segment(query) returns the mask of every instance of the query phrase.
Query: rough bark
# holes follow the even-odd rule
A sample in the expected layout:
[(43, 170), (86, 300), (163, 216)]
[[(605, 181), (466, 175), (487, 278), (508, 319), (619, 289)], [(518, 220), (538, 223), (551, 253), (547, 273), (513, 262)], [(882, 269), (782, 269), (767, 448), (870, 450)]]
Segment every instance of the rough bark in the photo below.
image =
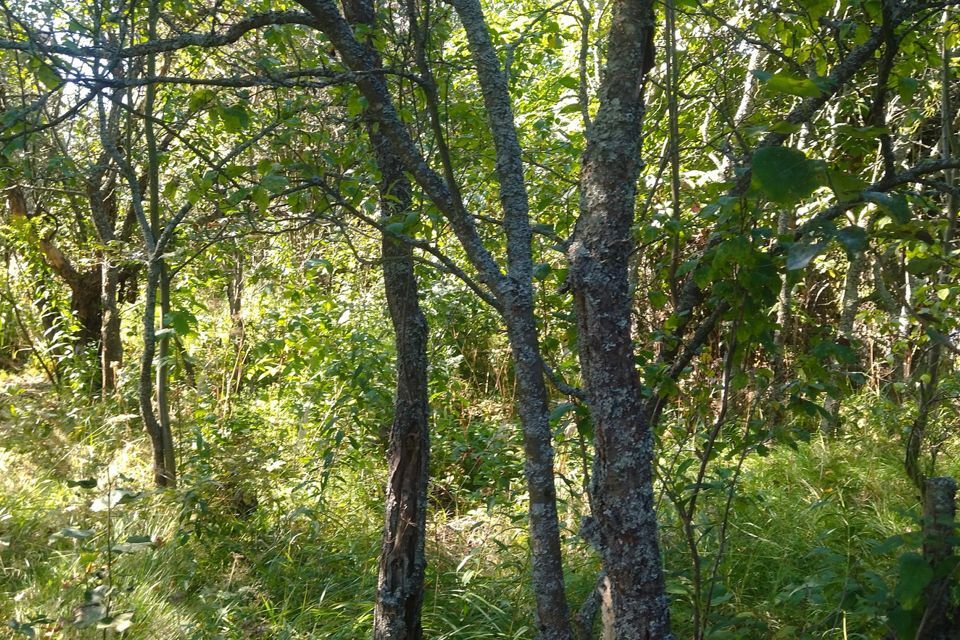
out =
[[(385, 520), (378, 571), (378, 586), (374, 614), (374, 640), (420, 640), (423, 636), (421, 617), (425, 568), (425, 546), (429, 450), (429, 420), (427, 358), (428, 325), (419, 305), (419, 294), (411, 245), (384, 231), (381, 242), (382, 267), (389, 312), (393, 326), (396, 351), (396, 383), (394, 413), (388, 440), (388, 478), (386, 487)], [(412, 187), (388, 141), (372, 120), (367, 122), (367, 132), (381, 176), (379, 187), (382, 219), (410, 211), (412, 204)], [(345, 0), (344, 7), (347, 20), (356, 25), (375, 26), (375, 12), (372, 0)], [(378, 54), (367, 44), (376, 66), (381, 66)]]
[(956, 614), (950, 607), (953, 570), (957, 562), (953, 555), (953, 543), (956, 509), (955, 499), (957, 488), (957, 482), (951, 477), (929, 477), (925, 482), (923, 534), (924, 532), (923, 556), (934, 571), (935, 578), (927, 585), (924, 592), (926, 607), (920, 626), (916, 634), (917, 640), (952, 640), (958, 637)]
[(496, 173), (507, 245), (507, 280), (497, 290), (503, 309), (517, 380), (518, 408), (524, 435), (525, 473), (530, 503), (529, 511), (534, 590), (537, 602), (537, 627), (541, 638), (561, 640), (571, 639), (573, 633), (565, 594), (554, 475), (552, 435), (549, 423), (549, 401), (545, 381), (533, 300), (531, 237), (529, 206), (524, 176), (521, 148), (518, 140), (506, 78), (501, 69), (480, 4), (478, 0), (454, 0), (453, 4), (465, 28), (470, 52), (478, 73), (485, 109), (496, 152)]
[(620, 0), (613, 5), (606, 69), (600, 90), (600, 105), (592, 126), (582, 163), (580, 215), (569, 251), (570, 276), (578, 322), (582, 373), (595, 431), (595, 463), (592, 492), (593, 515), (599, 531), (603, 566), (609, 579), (616, 637), (622, 639), (672, 639), (659, 549), (652, 476), (653, 435), (651, 425), (643, 411), (638, 376), (634, 365), (628, 271), (638, 174), (645, 75), (651, 64), (654, 12), (650, 0)]
[[(96, 344), (99, 336), (101, 319), (101, 309), (99, 296), (100, 286), (100, 271), (98, 266), (86, 271), (78, 271), (70, 259), (51, 238), (43, 237), (35, 240), (45, 262), (69, 288), (71, 294), (70, 305), (80, 328), (76, 336), (80, 345)], [(27, 219), (33, 217), (24, 188), (18, 184), (7, 190), (7, 198), (11, 219)]]
[[(482, 283), (494, 293), (506, 323), (518, 382), (518, 410), (524, 435), (525, 471), (530, 497), (530, 527), (539, 638), (546, 640), (569, 640), (573, 637), (565, 597), (560, 549), (547, 395), (533, 307), (531, 272), (532, 264), (529, 260), (530, 228), (525, 207), (519, 200), (527, 198), (522, 183), (522, 162), (503, 154), (513, 153), (509, 137), (516, 134), (500, 130), (504, 118), (513, 123), (508, 101), (504, 104), (502, 93), (506, 87), (496, 57), (482, 51), (480, 60), (472, 49), (478, 46), (476, 25), (465, 24), (486, 100), (494, 96), (498, 102), (493, 109), (487, 105), (497, 151), (498, 177), (501, 181), (501, 201), (504, 206), (504, 227), (508, 240), (508, 263), (514, 269), (505, 275), (483, 242), (472, 217), (465, 210), (455, 188), (429, 167), (397, 113), (381, 74), (368, 73), (378, 67), (369, 50), (358, 42), (334, 3), (329, 0), (297, 0), (316, 19), (316, 26), (326, 34), (347, 67), (357, 73), (356, 84), (368, 102), (367, 116), (374, 120), (404, 167), (447, 219)], [(511, 172), (505, 181), (501, 169)]]
[[(108, 249), (102, 253), (100, 269), (101, 275), (100, 304), (103, 311), (99, 330), (101, 343), (101, 387), (104, 394), (115, 389), (118, 368), (122, 364), (123, 354), (121, 335), (121, 323), (118, 305), (118, 295), (120, 280), (120, 269)], [(90, 206), (90, 213), (100, 242), (108, 247), (115, 238), (114, 225), (116, 206), (115, 199), (106, 195), (103, 190), (102, 182), (106, 168), (105, 157), (88, 178), (86, 186), (87, 195)]]

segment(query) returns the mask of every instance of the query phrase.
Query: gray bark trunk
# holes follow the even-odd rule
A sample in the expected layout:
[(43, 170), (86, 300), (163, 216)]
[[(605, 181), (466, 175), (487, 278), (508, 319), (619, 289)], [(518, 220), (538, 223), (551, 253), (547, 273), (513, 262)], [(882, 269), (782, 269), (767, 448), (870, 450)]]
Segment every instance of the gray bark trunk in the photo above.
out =
[(525, 182), (521, 149), (517, 135), (507, 81), (494, 48), (479, 0), (454, 0), (453, 4), (465, 28), (471, 56), (477, 69), (487, 117), (495, 148), (499, 196), (504, 215), (503, 225), (507, 241), (507, 278), (496, 290), (501, 303), (517, 379), (518, 407), (524, 437), (525, 473), (530, 503), (529, 509), (534, 593), (537, 601), (537, 628), (541, 639), (568, 640), (574, 636), (565, 594), (553, 461), (552, 434), (549, 423), (549, 397), (546, 387), (533, 299), (531, 240), (528, 197)]
[(652, 474), (653, 428), (642, 407), (638, 376), (634, 365), (628, 271), (639, 164), (645, 74), (652, 63), (654, 8), (650, 0), (618, 0), (613, 9), (607, 64), (600, 91), (600, 106), (591, 128), (582, 164), (580, 216), (569, 251), (570, 276), (578, 322), (582, 373), (595, 432), (595, 463), (592, 492), (593, 515), (599, 530), (603, 566), (609, 580), (616, 639), (655, 640), (672, 638), (659, 549)]
[(923, 526), (923, 556), (934, 571), (935, 577), (924, 590), (926, 608), (916, 635), (916, 640), (953, 640), (960, 637), (960, 631), (957, 627), (957, 611), (951, 610), (951, 593), (953, 580), (952, 560), (956, 510), (955, 498), (957, 489), (957, 482), (951, 477), (930, 477), (925, 480)]

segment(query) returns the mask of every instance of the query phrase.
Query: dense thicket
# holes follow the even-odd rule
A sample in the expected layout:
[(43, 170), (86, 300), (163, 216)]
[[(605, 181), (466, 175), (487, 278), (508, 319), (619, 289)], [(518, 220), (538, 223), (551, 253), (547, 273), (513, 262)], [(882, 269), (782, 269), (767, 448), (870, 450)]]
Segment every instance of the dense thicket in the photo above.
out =
[(23, 0), (0, 3), (0, 181), (5, 206), (0, 228), (0, 363), (6, 410), (0, 417), (0, 555), (2, 610), (14, 632), (178, 637), (585, 638), (951, 637), (960, 619), (952, 546), (957, 440), (960, 163), (960, 26), (955, 2), (906, 0), (749, 2), (650, 0), (532, 2), (320, 0), (251, 3), (163, 0)]

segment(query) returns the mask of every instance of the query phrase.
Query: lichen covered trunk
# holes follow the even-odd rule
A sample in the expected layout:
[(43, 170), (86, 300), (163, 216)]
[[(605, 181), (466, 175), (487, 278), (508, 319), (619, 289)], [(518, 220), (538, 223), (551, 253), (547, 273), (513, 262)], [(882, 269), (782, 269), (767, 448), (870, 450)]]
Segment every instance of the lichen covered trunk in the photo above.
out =
[(616, 639), (661, 640), (671, 638), (668, 607), (661, 564), (653, 490), (653, 431), (642, 405), (631, 336), (631, 297), (628, 282), (629, 257), (633, 249), (632, 232), (638, 174), (645, 75), (652, 63), (653, 5), (649, 0), (619, 0), (614, 4), (608, 49), (610, 53), (600, 91), (600, 105), (590, 131), (582, 163), (580, 215), (568, 255), (578, 323), (582, 374), (595, 432), (595, 463), (592, 492), (593, 513), (599, 534), (603, 566), (609, 580)]

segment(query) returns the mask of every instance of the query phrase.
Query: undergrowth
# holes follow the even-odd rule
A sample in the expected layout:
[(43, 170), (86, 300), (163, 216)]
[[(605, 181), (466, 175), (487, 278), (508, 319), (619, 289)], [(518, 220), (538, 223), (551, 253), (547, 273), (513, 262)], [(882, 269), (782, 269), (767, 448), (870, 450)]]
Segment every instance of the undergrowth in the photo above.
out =
[[(306, 638), (355, 639), (369, 637), (380, 541), (383, 465), (315, 438), (310, 429), (253, 401), (216, 420), (199, 398), (189, 399), (196, 411), (180, 424), (182, 478), (177, 492), (150, 490), (147, 445), (135, 417), (110, 404), (67, 405), (42, 384), (8, 380), (0, 404), (0, 619), (11, 622), (4, 632), (61, 638), (89, 638), (122, 632), (124, 638)], [(902, 472), (899, 448), (886, 437), (874, 437), (876, 425), (852, 421), (840, 437), (776, 447), (746, 460), (734, 493), (710, 602), (709, 638), (882, 638), (891, 592), (897, 582), (897, 546), (888, 541), (916, 526), (918, 499)], [(423, 618), (426, 637), (440, 639), (532, 638), (532, 597), (527, 588), (529, 565), (522, 493), (496, 501), (480, 493), (450, 497), (435, 487), (427, 544), (429, 562)], [(661, 509), (665, 560), (677, 638), (691, 637), (689, 558), (669, 510)], [(577, 512), (583, 508), (571, 495), (563, 501), (569, 597), (574, 608), (585, 599), (596, 581), (597, 561), (577, 536)], [(106, 622), (83, 628), (86, 608), (107, 606)], [(717, 536), (717, 522), (705, 519), (700, 533)], [(724, 503), (715, 500), (704, 508), (715, 513)]]

